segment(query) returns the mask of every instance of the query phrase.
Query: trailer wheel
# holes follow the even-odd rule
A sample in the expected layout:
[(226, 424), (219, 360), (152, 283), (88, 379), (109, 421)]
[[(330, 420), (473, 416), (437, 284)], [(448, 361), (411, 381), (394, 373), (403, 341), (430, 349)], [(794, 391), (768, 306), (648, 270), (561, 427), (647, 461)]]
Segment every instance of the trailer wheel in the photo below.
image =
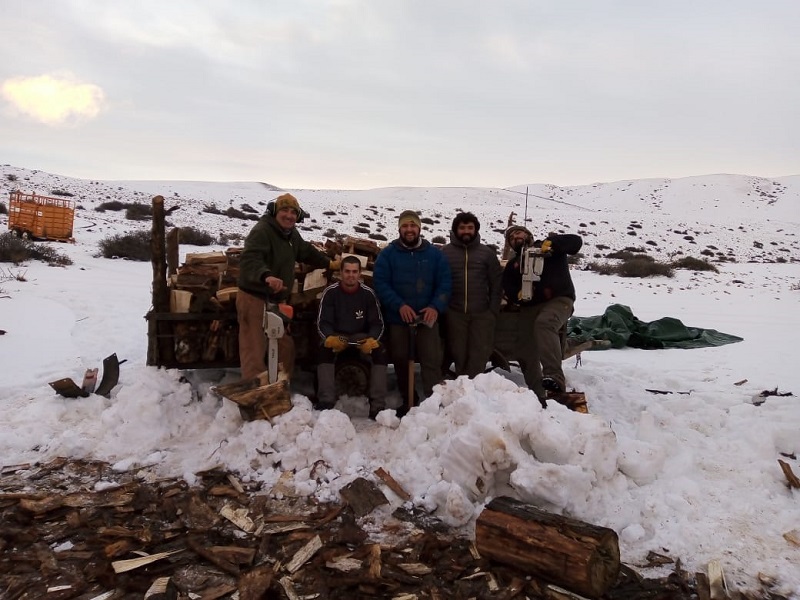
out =
[(16, 238), (20, 237), (20, 233), (19, 230), (15, 229), (12, 229), (11, 232), (11, 236), (15, 238)]
[(336, 360), (335, 376), (337, 395), (360, 396), (364, 396), (368, 395), (370, 374), (370, 364), (359, 357), (342, 356)]
[(24, 240), (29, 241), (31, 238), (30, 233), (27, 231), (23, 231), (21, 235), (21, 238)]

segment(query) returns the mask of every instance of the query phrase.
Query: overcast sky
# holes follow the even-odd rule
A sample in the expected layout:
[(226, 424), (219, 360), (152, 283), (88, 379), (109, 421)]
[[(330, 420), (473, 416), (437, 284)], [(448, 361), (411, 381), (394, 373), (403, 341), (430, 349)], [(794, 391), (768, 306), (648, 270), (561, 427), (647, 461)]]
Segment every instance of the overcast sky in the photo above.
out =
[(92, 179), (262, 181), (286, 188), (360, 189), (387, 186), (440, 186), (505, 187), (527, 183), (574, 185), (612, 180), (731, 173), (775, 177), (800, 173), (800, 0), (673, 0), (669, 2), (574, 0), (440, 0), (237, 0), (230, 2), (194, 0), (111, 2), (96, 0), (5, 0), (0, 27), (0, 163)]

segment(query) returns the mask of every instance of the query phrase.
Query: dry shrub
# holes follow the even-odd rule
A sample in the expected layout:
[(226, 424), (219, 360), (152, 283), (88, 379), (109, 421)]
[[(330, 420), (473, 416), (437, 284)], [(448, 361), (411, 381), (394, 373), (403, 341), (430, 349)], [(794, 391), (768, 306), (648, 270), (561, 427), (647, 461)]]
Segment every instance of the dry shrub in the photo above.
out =
[(37, 243), (27, 240), (21, 239), (15, 236), (10, 231), (0, 235), (0, 262), (9, 262), (17, 265), (29, 260), (38, 260), (52, 266), (64, 266), (73, 264), (73, 261), (67, 256), (58, 252), (55, 248), (45, 243)]
[(708, 262), (708, 261), (687, 256), (672, 262), (671, 267), (678, 269), (684, 269), (696, 271), (708, 271), (719, 272), (716, 266)]
[(215, 238), (210, 234), (204, 231), (198, 229), (192, 226), (185, 227), (181, 227), (179, 231), (179, 241), (183, 244), (199, 246), (207, 246), (211, 245), (215, 242)]
[(101, 256), (107, 258), (123, 258), (140, 261), (149, 261), (151, 258), (151, 246), (150, 239), (151, 235), (149, 231), (140, 231), (127, 234), (119, 234), (104, 239), (99, 242), (100, 252)]
[(674, 277), (674, 270), (670, 264), (660, 263), (647, 256), (638, 256), (626, 260), (617, 266), (616, 273), (623, 277), (631, 277), (644, 278), (652, 276), (659, 276)]

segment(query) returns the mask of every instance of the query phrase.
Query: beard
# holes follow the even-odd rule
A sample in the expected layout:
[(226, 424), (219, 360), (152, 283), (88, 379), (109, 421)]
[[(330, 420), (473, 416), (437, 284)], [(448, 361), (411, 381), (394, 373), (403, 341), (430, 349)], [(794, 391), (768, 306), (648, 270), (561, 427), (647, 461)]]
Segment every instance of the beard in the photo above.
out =
[(401, 240), (404, 245), (408, 247), (414, 247), (418, 244), (420, 237), (418, 234), (409, 233), (401, 235)]
[(511, 247), (516, 253), (520, 253), (522, 249), (523, 249), (525, 245), (525, 241), (523, 240), (518, 240), (514, 241)]
[(465, 233), (459, 236), (459, 238), (462, 244), (467, 245), (471, 243), (475, 239), (475, 235), (473, 234)]

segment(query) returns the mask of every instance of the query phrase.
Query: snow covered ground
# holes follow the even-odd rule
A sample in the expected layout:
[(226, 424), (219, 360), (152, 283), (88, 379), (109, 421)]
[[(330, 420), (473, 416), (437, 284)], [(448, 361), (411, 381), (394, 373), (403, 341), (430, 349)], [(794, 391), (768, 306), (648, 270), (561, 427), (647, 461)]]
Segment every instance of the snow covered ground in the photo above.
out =
[[(263, 208), (279, 192), (261, 183), (143, 182), (93, 182), (6, 166), (0, 167), (2, 199), (11, 188), (48, 195), (55, 189), (71, 192), (78, 204), (74, 244), (55, 245), (75, 262), (69, 267), (0, 264), (0, 382), (0, 459), (5, 466), (65, 457), (109, 460), (119, 471), (138, 470), (144, 477), (181, 476), (191, 483), (198, 471), (220, 465), (277, 493), (310, 495), (334, 501), (341, 486), (382, 466), (412, 495), (413, 501), (468, 534), (483, 505), (495, 495), (510, 495), (618, 531), (624, 563), (642, 566), (649, 551), (680, 558), (688, 570), (704, 570), (709, 560), (721, 560), (730, 587), (754, 589), (763, 575), (777, 580), (776, 591), (800, 598), (800, 491), (789, 489), (777, 460), (784, 460), (800, 475), (800, 377), (795, 350), (800, 314), (800, 249), (796, 235), (800, 212), (800, 178), (765, 179), (737, 176), (621, 182), (576, 188), (527, 185), (529, 226), (537, 233), (558, 230), (582, 233), (585, 241), (583, 264), (625, 246), (642, 247), (659, 259), (683, 255), (734, 260), (717, 263), (720, 273), (679, 271), (674, 278), (622, 279), (573, 268), (579, 317), (601, 314), (610, 303), (626, 304), (644, 322), (671, 315), (689, 326), (709, 328), (743, 337), (745, 341), (716, 348), (685, 350), (612, 350), (584, 353), (580, 364), (564, 362), (569, 386), (587, 393), (590, 415), (574, 413), (554, 404), (543, 411), (534, 395), (521, 387), (520, 372), (496, 372), (439, 386), (433, 396), (401, 421), (389, 410), (369, 422), (364, 398), (342, 399), (339, 410), (317, 413), (303, 394), (293, 395), (294, 409), (273, 422), (242, 422), (236, 407), (209, 392), (212, 385), (238, 379), (236, 371), (183, 372), (146, 367), (146, 314), (150, 306), (151, 264), (98, 258), (97, 242), (116, 233), (149, 228), (149, 222), (125, 221), (123, 213), (92, 210), (108, 199), (148, 202), (155, 192), (182, 208), (169, 216), (174, 225), (192, 225), (213, 234), (249, 231), (252, 223), (201, 212), (204, 205)], [(291, 190), (313, 217), (303, 235), (318, 240), (329, 227), (346, 233), (361, 222), (390, 239), (396, 235), (396, 217), (403, 208), (416, 208), (433, 221), (423, 227), (428, 238), (446, 234), (457, 210), (472, 210), (482, 220), (485, 241), (499, 245), (510, 211), (523, 219), (525, 185), (506, 190), (397, 188), (361, 191)], [(113, 352), (126, 361), (110, 398), (63, 399), (47, 383), (65, 376), (77, 379)], [(760, 391), (776, 389), (795, 395), (759, 397)], [(373, 513), (377, 526), (392, 507)]]

